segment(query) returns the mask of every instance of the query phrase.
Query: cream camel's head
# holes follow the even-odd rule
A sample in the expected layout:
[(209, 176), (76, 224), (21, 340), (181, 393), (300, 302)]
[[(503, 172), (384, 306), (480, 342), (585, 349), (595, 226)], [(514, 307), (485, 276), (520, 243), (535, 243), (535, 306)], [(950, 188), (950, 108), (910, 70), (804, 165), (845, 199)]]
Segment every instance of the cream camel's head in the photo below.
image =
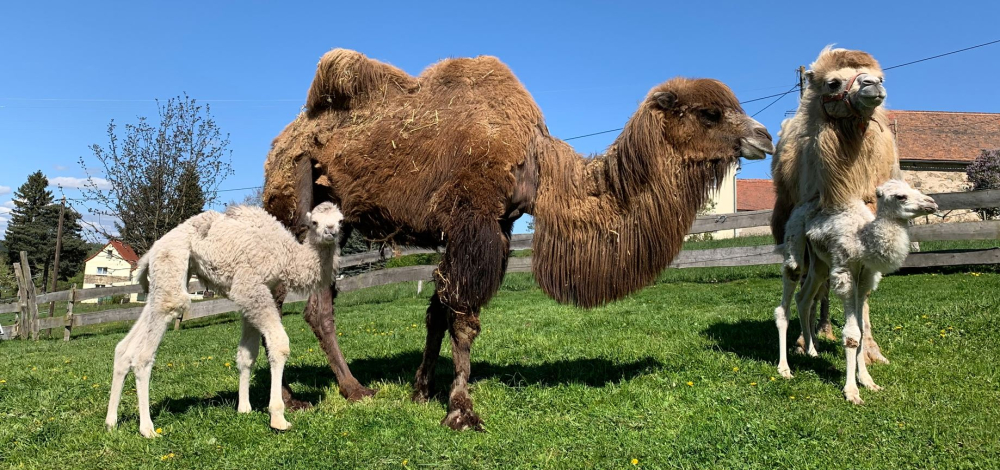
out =
[(343, 216), (337, 205), (329, 202), (323, 202), (315, 207), (312, 211), (306, 214), (308, 222), (308, 235), (310, 239), (316, 242), (324, 244), (333, 244), (339, 242), (340, 228)]
[(815, 99), (819, 100), (826, 115), (834, 119), (857, 117), (867, 119), (871, 118), (875, 111), (885, 100), (884, 74), (879, 64), (870, 54), (861, 51), (833, 48), (826, 46), (806, 73), (808, 81), (809, 94)]
[(909, 220), (921, 216), (932, 214), (937, 211), (938, 207), (934, 199), (913, 188), (903, 180), (892, 179), (880, 185), (876, 190), (877, 202), (877, 209), (879, 217), (889, 218), (897, 220)]
[(650, 124), (631, 137), (636, 141), (654, 142), (662, 141), (674, 149), (677, 154), (690, 161), (702, 161), (735, 160), (740, 157), (756, 160), (774, 152), (772, 137), (763, 125), (746, 115), (733, 92), (722, 82), (710, 79), (676, 78), (652, 88), (641, 106), (640, 113), (646, 112)]

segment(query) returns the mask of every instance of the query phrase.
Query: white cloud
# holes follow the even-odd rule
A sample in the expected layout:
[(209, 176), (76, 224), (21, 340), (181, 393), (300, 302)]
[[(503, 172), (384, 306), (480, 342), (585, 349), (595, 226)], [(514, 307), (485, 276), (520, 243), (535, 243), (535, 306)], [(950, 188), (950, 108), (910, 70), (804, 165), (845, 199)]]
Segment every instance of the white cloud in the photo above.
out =
[(69, 168), (67, 166), (56, 164), (52, 167), (57, 171), (65, 171)]
[[(69, 188), (78, 189), (91, 186), (90, 185), (87, 178), (65, 177), (56, 177), (49, 180), (50, 186), (57, 186), (65, 188)], [(111, 189), (111, 184), (106, 179), (100, 178), (92, 178), (92, 180), (97, 189), (104, 190)]]
[(0, 214), (6, 214), (10, 213), (12, 209), (7, 207), (0, 207)]
[(10, 193), (11, 191), (11, 187), (7, 186), (0, 185), (0, 195)]
[(2, 207), (11, 209), (15, 207), (15, 204), (13, 200), (10, 200), (0, 204)]

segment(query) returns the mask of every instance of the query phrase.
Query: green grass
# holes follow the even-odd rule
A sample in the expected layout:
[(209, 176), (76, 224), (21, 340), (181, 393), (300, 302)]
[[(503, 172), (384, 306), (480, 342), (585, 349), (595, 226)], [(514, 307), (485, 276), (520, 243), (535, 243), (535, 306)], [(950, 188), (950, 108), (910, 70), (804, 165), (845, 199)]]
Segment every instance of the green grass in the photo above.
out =
[[(237, 375), (233, 359), (239, 334), (235, 314), (187, 324), (181, 332), (169, 331), (159, 354), (152, 381), (153, 418), (164, 437), (150, 441), (139, 437), (134, 393), (128, 380), (117, 432), (103, 430), (113, 347), (128, 328), (120, 323), (82, 332), (71, 341), (0, 342), (0, 467), (47, 468), (69, 465), (74, 468), (404, 468), (521, 468), (989, 468), (1000, 460), (1000, 372), (995, 334), (1000, 328), (1000, 274), (921, 274), (888, 276), (871, 301), (876, 336), (893, 364), (872, 367), (872, 376), (887, 389), (879, 393), (861, 391), (867, 404), (855, 407), (842, 400), (843, 351), (836, 343), (824, 342), (821, 358), (790, 357), (795, 379), (776, 379), (777, 341), (772, 312), (781, 287), (776, 265), (750, 268), (670, 270), (655, 285), (619, 303), (588, 311), (558, 305), (544, 296), (527, 275), (509, 275), (501, 292), (482, 314), (483, 330), (473, 349), (473, 398), (488, 432), (455, 432), (437, 425), (445, 412), (444, 399), (421, 405), (408, 400), (424, 337), (422, 322), (428, 291), (416, 296), (414, 282), (341, 294), (337, 306), (340, 341), (358, 379), (380, 390), (376, 398), (352, 405), (339, 396), (326, 360), (299, 312), (301, 304), (288, 305), (285, 321), (294, 352), (285, 372), (297, 394), (318, 403), (313, 410), (288, 413), (295, 428), (280, 435), (267, 429), (266, 406), (268, 376), (263, 357), (256, 370), (251, 392), (255, 413), (239, 416), (235, 410)], [(447, 345), (436, 375), (442, 395), (452, 375)]]

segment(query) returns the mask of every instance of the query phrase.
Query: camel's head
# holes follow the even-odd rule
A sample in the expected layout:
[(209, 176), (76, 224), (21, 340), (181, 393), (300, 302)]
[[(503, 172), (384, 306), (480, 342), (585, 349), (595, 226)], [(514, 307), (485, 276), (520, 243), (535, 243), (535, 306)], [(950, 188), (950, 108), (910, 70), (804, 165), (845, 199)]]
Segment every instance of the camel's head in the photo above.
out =
[(902, 220), (909, 220), (921, 216), (933, 214), (938, 208), (937, 203), (930, 197), (913, 188), (903, 180), (892, 179), (879, 186), (876, 190), (878, 212), (879, 216)]
[(732, 91), (724, 84), (716, 80), (676, 78), (654, 87), (648, 95), (643, 106), (654, 116), (658, 116), (657, 125), (649, 131), (663, 134), (658, 136), (648, 136), (649, 139), (663, 139), (686, 158), (696, 161), (735, 160), (740, 157), (755, 160), (761, 159), (775, 151), (771, 136), (763, 125), (746, 115)]
[(340, 227), (343, 219), (343, 215), (336, 204), (329, 202), (323, 202), (315, 207), (312, 211), (306, 214), (306, 218), (308, 222), (309, 237), (313, 240), (323, 244), (331, 244), (339, 242)]
[(884, 75), (879, 63), (870, 54), (860, 51), (841, 49), (833, 49), (829, 46), (822, 51), (806, 73), (810, 94), (819, 99), (826, 115), (835, 119), (858, 117), (870, 119), (877, 108), (885, 101), (886, 91), (883, 85)]

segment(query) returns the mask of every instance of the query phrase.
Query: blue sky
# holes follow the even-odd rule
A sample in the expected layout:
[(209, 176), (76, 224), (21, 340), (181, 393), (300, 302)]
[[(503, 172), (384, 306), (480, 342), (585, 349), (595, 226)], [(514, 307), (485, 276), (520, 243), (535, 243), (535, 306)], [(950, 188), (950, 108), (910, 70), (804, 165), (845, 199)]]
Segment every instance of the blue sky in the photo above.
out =
[[(0, 16), (0, 237), (5, 224), (13, 190), (37, 169), (69, 186), (85, 175), (76, 161), (81, 157), (93, 162), (88, 145), (106, 143), (105, 129), (111, 118), (120, 124), (156, 114), (154, 101), (185, 93), (210, 105), (220, 127), (231, 135), (235, 175), (223, 182), (223, 189), (259, 186), (270, 141), (299, 111), (319, 57), (333, 47), (352, 48), (416, 74), (440, 58), (494, 54), (509, 65), (538, 102), (554, 135), (564, 138), (621, 127), (651, 86), (675, 76), (712, 77), (728, 83), (742, 101), (782, 92), (796, 84), (795, 67), (809, 64), (827, 43), (869, 51), (886, 67), (998, 39), (999, 4), (995, 2), (950, 2), (924, 8), (913, 2), (513, 2), (313, 2), (6, 2)], [(1000, 44), (888, 71), (888, 107), (898, 109), (1000, 112), (1000, 48)], [(757, 117), (775, 136), (786, 111), (795, 109), (797, 93), (792, 93)], [(615, 138), (611, 133), (570, 141), (582, 153), (599, 152)], [(740, 178), (768, 178), (768, 162), (744, 164)], [(222, 201), (242, 199), (245, 190), (222, 193)], [(744, 105), (752, 115), (771, 101), (767, 100)], [(523, 218), (514, 231), (523, 231)]]

